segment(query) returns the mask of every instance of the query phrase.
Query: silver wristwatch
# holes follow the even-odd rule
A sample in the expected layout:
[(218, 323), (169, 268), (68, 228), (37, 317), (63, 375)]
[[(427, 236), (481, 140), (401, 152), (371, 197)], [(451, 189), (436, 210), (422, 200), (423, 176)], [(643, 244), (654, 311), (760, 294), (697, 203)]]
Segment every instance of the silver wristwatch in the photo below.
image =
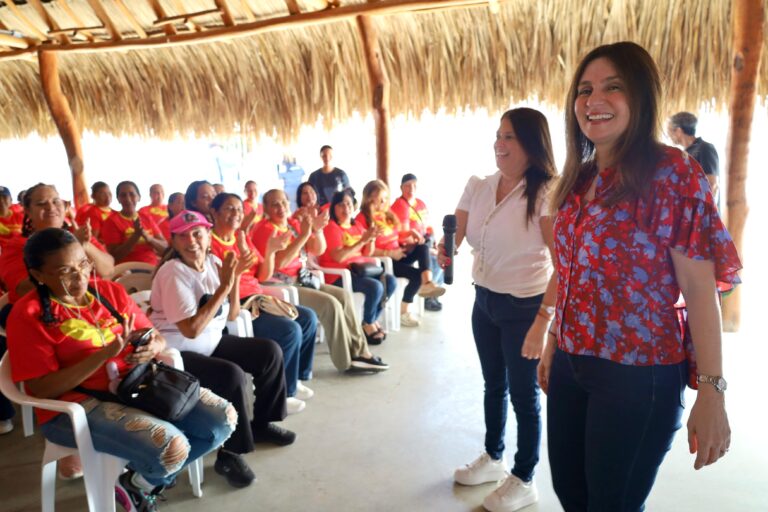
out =
[(725, 379), (721, 376), (717, 376), (697, 375), (696, 380), (698, 384), (711, 384), (715, 389), (719, 393), (723, 393), (727, 388), (727, 383)]

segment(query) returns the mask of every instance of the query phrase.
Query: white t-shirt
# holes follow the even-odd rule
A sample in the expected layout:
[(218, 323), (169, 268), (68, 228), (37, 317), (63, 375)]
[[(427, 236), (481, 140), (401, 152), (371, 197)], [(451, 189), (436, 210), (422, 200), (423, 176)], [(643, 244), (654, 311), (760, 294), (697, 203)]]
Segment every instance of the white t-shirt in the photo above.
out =
[(501, 172), (482, 178), (471, 176), (456, 209), (468, 211), (466, 239), (472, 248), (473, 260), (472, 276), (475, 283), (498, 293), (510, 294), (520, 298), (530, 297), (544, 293), (550, 276), (553, 270), (550, 254), (541, 232), (540, 223), (541, 214), (548, 211), (547, 196), (544, 190), (540, 191), (535, 212), (530, 222), (527, 218), (527, 200), (524, 194), (526, 182), (525, 178), (496, 206), (496, 192), (501, 176)]
[(199, 308), (201, 298), (206, 294), (213, 294), (220, 284), (217, 266), (220, 261), (216, 256), (210, 255), (206, 258), (203, 271), (198, 272), (178, 259), (173, 259), (162, 265), (154, 277), (150, 301), (152, 312), (149, 318), (166, 340), (169, 346), (182, 351), (190, 351), (210, 356), (217, 346), (222, 337), (222, 332), (225, 326), (229, 310), (229, 299), (226, 300), (215, 317), (196, 338), (192, 339), (184, 337), (175, 324), (180, 321), (193, 316)]

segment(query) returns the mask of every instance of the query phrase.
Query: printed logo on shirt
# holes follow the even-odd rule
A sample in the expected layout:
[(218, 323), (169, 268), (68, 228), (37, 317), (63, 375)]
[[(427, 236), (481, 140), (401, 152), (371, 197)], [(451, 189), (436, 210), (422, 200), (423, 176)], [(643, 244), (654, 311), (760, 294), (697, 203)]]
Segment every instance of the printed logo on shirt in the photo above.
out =
[(345, 247), (354, 246), (362, 237), (361, 235), (354, 235), (347, 232), (344, 232), (342, 236), (342, 242)]
[(159, 217), (164, 217), (164, 218), (168, 216), (168, 211), (161, 207), (150, 207), (149, 212), (153, 215)]
[(81, 341), (89, 341), (95, 347), (102, 347), (114, 341), (115, 335), (110, 328), (110, 324), (114, 326), (114, 321), (100, 328), (95, 326), (82, 319), (68, 319), (61, 324), (60, 329), (62, 334), (73, 339)]

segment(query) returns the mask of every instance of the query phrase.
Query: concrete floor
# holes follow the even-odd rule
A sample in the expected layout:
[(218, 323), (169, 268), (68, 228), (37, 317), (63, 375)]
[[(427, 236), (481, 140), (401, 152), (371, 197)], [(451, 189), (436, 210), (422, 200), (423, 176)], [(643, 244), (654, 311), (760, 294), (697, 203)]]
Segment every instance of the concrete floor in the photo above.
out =
[[(472, 290), (467, 284), (451, 288), (442, 313), (428, 313), (422, 327), (394, 333), (375, 351), (393, 366), (390, 371), (373, 376), (343, 375), (332, 369), (325, 344), (317, 347), (314, 379), (310, 385), (317, 393), (303, 413), (286, 419), (284, 426), (298, 432), (296, 444), (283, 448), (262, 447), (246, 457), (259, 480), (248, 489), (234, 490), (213, 470), (213, 456), (207, 457), (203, 499), (193, 498), (185, 475), (177, 487), (169, 491), (162, 511), (318, 511), (480, 511), (483, 497), (493, 489), (493, 483), (471, 489), (452, 484), (452, 469), (473, 459), (481, 452), (484, 431), (482, 416), (482, 382), (469, 324)], [(687, 453), (686, 433), (681, 430), (663, 466), (647, 505), (649, 511), (768, 511), (768, 451), (765, 444), (765, 405), (763, 369), (768, 352), (761, 340), (745, 331), (739, 335), (727, 335), (725, 347), (729, 384), (728, 405), (734, 440), (728, 457), (714, 466), (695, 473), (692, 456)], [(0, 512), (39, 510), (39, 467), (42, 451), (40, 434), (24, 439), (20, 427), (0, 440)], [(545, 437), (536, 480), (541, 500), (525, 512), (561, 510), (551, 487)], [(59, 483), (57, 490), (57, 511), (85, 511), (82, 481)], [(507, 446), (514, 446), (514, 426), (511, 419)], [(695, 397), (689, 395), (689, 407)]]

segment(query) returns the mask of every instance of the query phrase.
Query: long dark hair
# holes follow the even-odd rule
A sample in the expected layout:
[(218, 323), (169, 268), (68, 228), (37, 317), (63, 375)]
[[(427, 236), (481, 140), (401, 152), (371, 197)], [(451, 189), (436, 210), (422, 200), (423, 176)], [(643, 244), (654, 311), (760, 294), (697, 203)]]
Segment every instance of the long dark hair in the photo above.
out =
[(524, 174), (526, 182), (524, 193), (527, 201), (526, 213), (527, 222), (531, 222), (536, 211), (537, 200), (543, 187), (556, 176), (556, 172), (548, 123), (545, 116), (539, 111), (529, 108), (517, 108), (505, 112), (500, 119), (509, 121), (513, 128), (515, 136), (527, 156), (529, 165)]
[[(342, 203), (345, 197), (349, 197), (354, 206), (356, 202), (355, 195), (353, 189), (348, 187), (340, 191), (334, 193), (331, 200), (329, 210), (330, 219), (339, 224), (339, 222), (336, 216), (335, 208), (338, 204)], [(350, 224), (353, 225), (355, 224), (355, 219), (352, 214), (350, 217)]]
[(194, 205), (195, 201), (196, 201), (199, 189), (201, 186), (206, 184), (212, 186), (211, 183), (206, 180), (199, 180), (197, 181), (193, 181), (188, 187), (185, 193), (185, 208), (189, 210), (197, 211), (203, 214)]
[(46, 324), (52, 324), (57, 321), (51, 310), (50, 291), (46, 285), (36, 280), (32, 276), (31, 270), (40, 270), (50, 255), (70, 245), (79, 243), (73, 234), (60, 228), (46, 228), (32, 234), (27, 241), (23, 250), (23, 258), (30, 279), (36, 287), (40, 301), (42, 310), (41, 321)]
[(574, 109), (580, 81), (588, 65), (600, 57), (609, 60), (623, 84), (629, 108), (629, 124), (617, 143), (613, 156), (613, 164), (618, 172), (618, 180), (605, 203), (610, 206), (624, 199), (641, 197), (646, 193), (655, 170), (655, 166), (661, 155), (659, 108), (662, 92), (659, 72), (651, 56), (640, 46), (631, 42), (621, 42), (596, 47), (584, 57), (575, 72), (568, 92), (565, 109), (567, 153), (563, 174), (554, 192), (553, 208), (558, 209), (577, 184), (582, 173), (596, 173), (595, 146), (581, 130)]
[(312, 188), (316, 195), (316, 197), (320, 197), (319, 196), (318, 192), (315, 186), (311, 183), (307, 181), (300, 184), (297, 189), (296, 196), (296, 204), (298, 209), (304, 206), (301, 201), (302, 191), (303, 193), (304, 188)]

